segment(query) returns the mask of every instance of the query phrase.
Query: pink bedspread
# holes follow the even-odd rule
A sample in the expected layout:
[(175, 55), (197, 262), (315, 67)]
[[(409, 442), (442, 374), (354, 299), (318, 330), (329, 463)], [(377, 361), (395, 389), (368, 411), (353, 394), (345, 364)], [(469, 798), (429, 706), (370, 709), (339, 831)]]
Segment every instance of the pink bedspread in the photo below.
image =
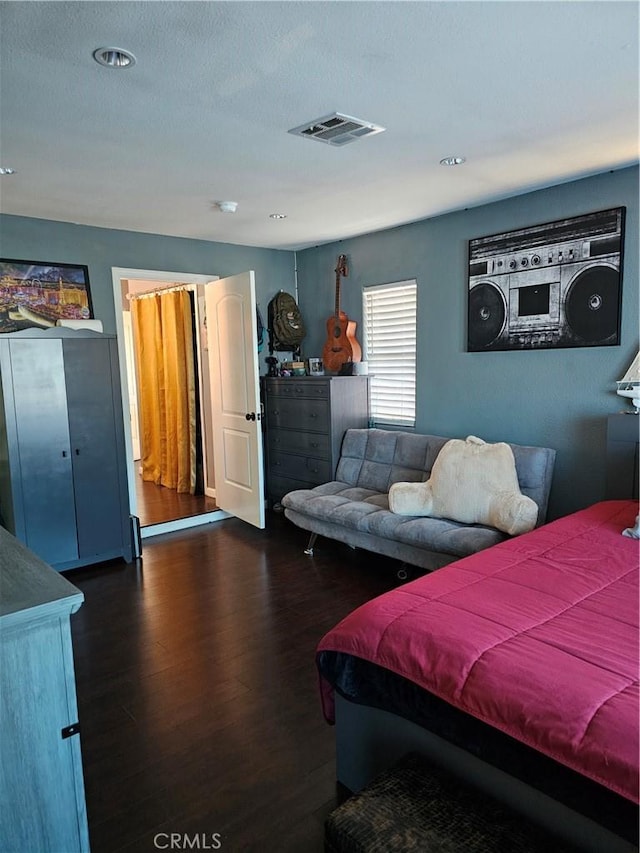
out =
[[(553, 522), (531, 532), (464, 559), (381, 596), (354, 611), (322, 639), (317, 650), (344, 652), (377, 664), (411, 680), (442, 699), (631, 800), (638, 802), (638, 695), (638, 601), (639, 541), (623, 537), (620, 531), (632, 525), (639, 505), (631, 501), (607, 501)], [(323, 706), (327, 720), (333, 720), (333, 690), (321, 679)]]

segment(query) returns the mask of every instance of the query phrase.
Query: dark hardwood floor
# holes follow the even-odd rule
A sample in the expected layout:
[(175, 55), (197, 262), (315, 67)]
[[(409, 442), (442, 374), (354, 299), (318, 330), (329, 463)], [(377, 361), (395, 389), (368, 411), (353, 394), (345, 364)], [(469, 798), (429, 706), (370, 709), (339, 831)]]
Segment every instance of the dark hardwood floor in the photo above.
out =
[[(396, 585), (394, 561), (319, 538), (313, 559), (302, 554), (308, 535), (277, 514), (269, 514), (267, 530), (259, 531), (234, 518), (144, 541), (142, 560), (127, 566), (121, 563), (66, 573), (68, 578), (85, 593), (85, 603), (72, 621), (82, 747), (90, 837), (93, 853), (153, 851), (156, 833), (199, 835), (200, 849), (211, 849), (218, 832), (223, 851), (263, 851), (313, 853), (322, 850), (323, 820), (336, 803), (333, 729), (323, 721), (319, 700), (313, 652), (321, 636), (354, 607)], [(157, 846), (168, 845), (168, 836), (161, 835)]]
[(137, 506), (136, 513), (140, 521), (141, 526), (147, 526), (215, 511), (217, 507), (215, 499), (202, 495), (179, 494), (174, 490), (143, 481), (141, 476), (137, 472), (136, 477), (136, 492)]

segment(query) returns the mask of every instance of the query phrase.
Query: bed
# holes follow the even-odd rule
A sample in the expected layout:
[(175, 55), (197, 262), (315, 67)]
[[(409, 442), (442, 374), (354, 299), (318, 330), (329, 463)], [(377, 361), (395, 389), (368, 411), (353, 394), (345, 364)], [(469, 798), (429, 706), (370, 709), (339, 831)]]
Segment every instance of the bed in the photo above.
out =
[(336, 722), (338, 780), (352, 791), (362, 788), (370, 777), (404, 752), (415, 748), (499, 795), (588, 850), (636, 849), (638, 818), (638, 541), (621, 534), (633, 525), (638, 509), (637, 501), (605, 501), (452, 564), (383, 595), (355, 610), (322, 639), (316, 651), (323, 711), (328, 722)]

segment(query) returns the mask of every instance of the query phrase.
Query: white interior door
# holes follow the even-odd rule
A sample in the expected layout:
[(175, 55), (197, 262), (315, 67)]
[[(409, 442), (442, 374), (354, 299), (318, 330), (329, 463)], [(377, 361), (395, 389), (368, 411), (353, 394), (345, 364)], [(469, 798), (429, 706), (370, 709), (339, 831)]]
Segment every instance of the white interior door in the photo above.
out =
[(139, 424), (138, 399), (137, 383), (135, 369), (135, 359), (131, 318), (131, 313), (124, 310), (123, 315), (124, 339), (126, 355), (127, 381), (129, 396), (130, 419), (133, 454), (133, 459), (136, 461), (141, 459)]
[(265, 527), (263, 455), (260, 406), (255, 287), (253, 271), (240, 274), (205, 284), (205, 297), (208, 352), (212, 397), (213, 444), (217, 503), (220, 508), (260, 528)]

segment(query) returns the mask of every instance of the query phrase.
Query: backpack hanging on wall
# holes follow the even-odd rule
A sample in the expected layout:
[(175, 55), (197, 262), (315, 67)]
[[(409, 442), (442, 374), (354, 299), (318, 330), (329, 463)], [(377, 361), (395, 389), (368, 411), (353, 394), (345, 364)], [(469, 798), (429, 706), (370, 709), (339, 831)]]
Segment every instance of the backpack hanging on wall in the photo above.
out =
[(287, 292), (281, 291), (269, 302), (268, 312), (269, 348), (271, 352), (277, 351), (294, 352), (298, 350), (306, 333), (304, 322), (298, 306), (293, 296)]
[(265, 332), (263, 319), (259, 307), (256, 306), (257, 337), (257, 349), (258, 353), (261, 353), (264, 347)]

